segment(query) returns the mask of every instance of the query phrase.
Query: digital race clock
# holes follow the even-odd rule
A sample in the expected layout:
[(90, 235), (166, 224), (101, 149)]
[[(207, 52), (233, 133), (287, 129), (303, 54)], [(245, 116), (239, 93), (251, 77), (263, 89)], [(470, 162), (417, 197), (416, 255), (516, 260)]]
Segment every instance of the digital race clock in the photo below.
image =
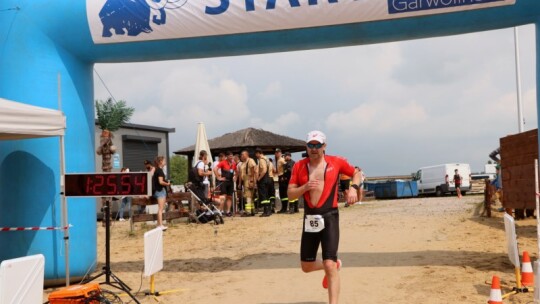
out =
[(151, 179), (148, 172), (124, 172), (120, 173), (99, 173), (77, 174), (65, 174), (65, 196), (80, 197), (100, 197), (123, 196), (147, 196), (151, 195)]

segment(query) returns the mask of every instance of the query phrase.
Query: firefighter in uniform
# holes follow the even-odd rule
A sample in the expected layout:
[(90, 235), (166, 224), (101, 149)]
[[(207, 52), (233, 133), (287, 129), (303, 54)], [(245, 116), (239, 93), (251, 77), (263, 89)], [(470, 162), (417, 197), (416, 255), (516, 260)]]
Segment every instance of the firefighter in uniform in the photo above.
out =
[(243, 187), (242, 178), (242, 162), (239, 154), (235, 154), (235, 161), (237, 165), (236, 168), (236, 173), (237, 179), (235, 185), (236, 199), (237, 213), (242, 214), (244, 213), (244, 203), (242, 191), (242, 185)]
[[(291, 177), (292, 169), (294, 167), (295, 161), (291, 159), (291, 155), (288, 151), (285, 154), (285, 164), (283, 168), (283, 178), (286, 182), (284, 184), (288, 186), (289, 181)], [(295, 199), (291, 200), (289, 200), (290, 209), (288, 213), (292, 214), (295, 213), (299, 213), (298, 198)]]
[(275, 203), (276, 197), (275, 192), (275, 167), (272, 159), (270, 158), (269, 157), (267, 164), (268, 162), (269, 181), (269, 198), (271, 206), (271, 213), (275, 213)]
[(242, 167), (241, 165), (242, 174), (241, 172), (243, 187), (243, 198), (245, 205), (245, 212), (242, 216), (255, 216), (255, 208), (253, 200), (254, 192), (257, 188), (257, 182), (258, 169), (256, 164), (254, 160), (250, 158), (247, 150), (243, 150), (241, 153)]
[(272, 215), (271, 208), (269, 190), (270, 192), (270, 185), (269, 168), (268, 161), (264, 155), (262, 149), (257, 148), (255, 152), (256, 157), (258, 162), (258, 175), (257, 179), (258, 197), (259, 202), (263, 208), (263, 212), (261, 217), (267, 217)]
[(280, 199), (281, 203), (281, 210), (277, 213), (286, 213), (288, 209), (288, 194), (287, 196), (288, 179), (285, 178), (284, 173), (284, 166), (286, 165), (286, 161), (282, 154), (282, 150), (278, 148), (275, 152), (276, 166), (275, 170), (275, 174), (278, 176), (279, 194)]

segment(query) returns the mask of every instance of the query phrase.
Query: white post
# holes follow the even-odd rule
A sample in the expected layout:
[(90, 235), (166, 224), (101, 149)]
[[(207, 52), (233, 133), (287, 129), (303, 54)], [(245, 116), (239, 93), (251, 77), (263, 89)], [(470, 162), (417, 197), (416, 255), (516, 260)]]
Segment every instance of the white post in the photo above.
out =
[[(64, 134), (60, 138), (60, 148), (59, 146), (60, 153), (60, 186), (61, 208), (61, 221), (64, 233), (65, 262), (65, 270), (66, 286), (70, 285), (69, 255), (69, 238), (68, 221), (68, 217), (67, 204), (65, 194), (65, 151)], [(58, 72), (58, 102), (59, 110), (63, 109), (61, 103), (62, 102), (61, 95), (61, 76)]]
[(516, 79), (517, 99), (518, 121), (518, 130), (520, 134), (524, 131), (524, 127), (523, 108), (522, 103), (521, 82), (520, 71), (519, 48), (518, 31), (517, 27), (514, 27), (514, 35), (515, 57)]
[[(538, 159), (534, 159), (534, 184), (536, 203), (536, 210), (538, 213), (538, 206), (540, 203), (540, 198), (537, 196), (540, 191), (538, 188)], [(536, 234), (538, 246), (538, 253), (540, 256), (540, 217), (536, 216)]]
[[(539, 276), (540, 274), (539, 263), (538, 259), (534, 264), (535, 267), (534, 272), (535, 276), (534, 283), (535, 281), (534, 292), (534, 303), (540, 303), (540, 280)], [(539, 175), (538, 170), (538, 159), (535, 159), (534, 165), (535, 169), (535, 193), (536, 209), (538, 213), (540, 201), (538, 194), (539, 192), (538, 175)], [(540, 219), (537, 215), (537, 240), (539, 253), (540, 255)]]

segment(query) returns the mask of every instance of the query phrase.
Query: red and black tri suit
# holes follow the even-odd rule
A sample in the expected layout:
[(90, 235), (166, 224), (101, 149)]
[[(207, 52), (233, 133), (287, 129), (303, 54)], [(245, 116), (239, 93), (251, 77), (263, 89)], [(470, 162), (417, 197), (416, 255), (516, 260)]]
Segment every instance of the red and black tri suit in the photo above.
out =
[[(305, 232), (305, 226), (303, 230), (301, 244), (301, 261), (309, 262), (315, 261), (319, 244), (321, 244), (323, 260), (330, 259), (337, 262), (337, 253), (339, 242), (339, 224), (338, 201), (338, 195), (339, 175), (344, 174), (350, 176), (354, 175), (355, 169), (344, 157), (324, 155), (326, 166), (324, 170), (324, 187), (318, 202), (311, 202), (309, 191), (303, 194), (305, 215), (322, 215), (325, 223), (325, 227), (322, 231), (315, 233), (309, 232)], [(308, 182), (309, 178), (309, 158), (305, 158), (295, 163), (289, 184), (294, 184), (300, 187)]]

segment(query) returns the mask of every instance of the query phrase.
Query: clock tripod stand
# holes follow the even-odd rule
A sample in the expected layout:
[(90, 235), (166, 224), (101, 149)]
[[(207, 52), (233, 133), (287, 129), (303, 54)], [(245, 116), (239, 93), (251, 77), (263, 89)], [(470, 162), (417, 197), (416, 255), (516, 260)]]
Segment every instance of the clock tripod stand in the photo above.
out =
[(110, 265), (110, 214), (111, 216), (110, 207), (110, 202), (108, 198), (104, 202), (103, 208), (105, 220), (105, 252), (106, 250), (105, 259), (105, 264), (103, 268), (102, 272), (82, 282), (86, 283), (92, 281), (93, 281), (102, 276), (105, 276), (105, 281), (99, 284), (105, 284), (116, 288), (123, 291), (132, 298), (135, 303), (141, 304), (131, 292), (131, 288), (126, 284), (112, 272)]

